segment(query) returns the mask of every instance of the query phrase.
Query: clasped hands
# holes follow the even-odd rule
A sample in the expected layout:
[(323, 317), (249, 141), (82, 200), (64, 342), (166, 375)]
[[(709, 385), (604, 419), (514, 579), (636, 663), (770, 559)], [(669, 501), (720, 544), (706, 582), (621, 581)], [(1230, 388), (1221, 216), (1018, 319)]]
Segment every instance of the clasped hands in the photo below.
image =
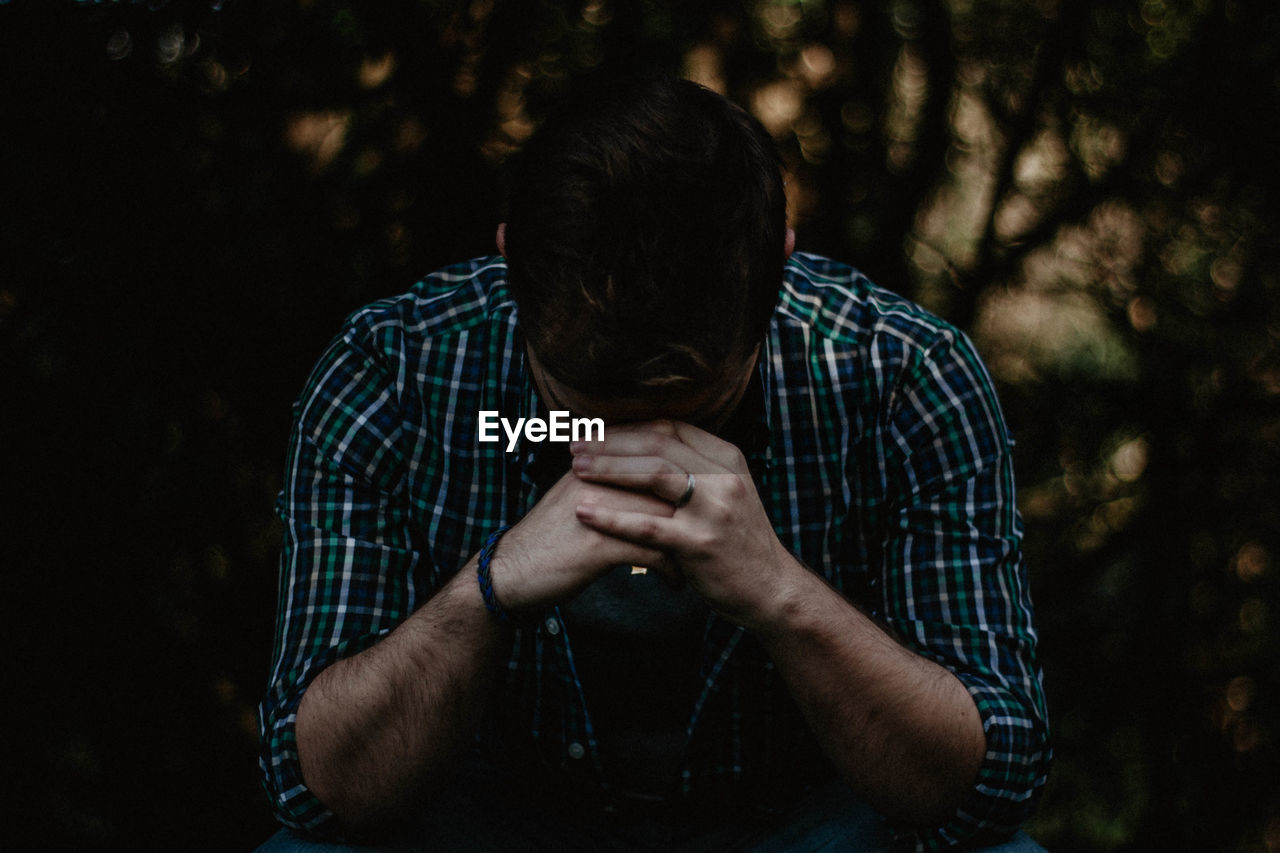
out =
[(647, 566), (672, 583), (687, 582), (712, 608), (730, 620), (751, 627), (768, 621), (783, 599), (790, 573), (799, 566), (777, 539), (739, 448), (691, 425), (667, 420), (609, 427), (603, 441), (572, 443), (573, 467), (502, 540), (493, 561), (494, 588), (507, 609), (518, 609), (557, 603), (582, 589), (618, 563)]

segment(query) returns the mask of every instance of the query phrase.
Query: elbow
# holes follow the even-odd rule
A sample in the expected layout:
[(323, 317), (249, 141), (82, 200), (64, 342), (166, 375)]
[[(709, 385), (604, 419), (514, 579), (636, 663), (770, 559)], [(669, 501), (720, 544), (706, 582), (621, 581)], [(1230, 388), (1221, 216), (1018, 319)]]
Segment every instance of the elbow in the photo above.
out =
[(345, 768), (330, 773), (308, 775), (310, 765), (303, 751), (300, 765), (304, 783), (333, 820), (327, 831), (337, 838), (354, 844), (375, 845), (386, 843), (404, 830), (438, 786), (420, 778), (391, 777), (384, 775), (371, 776), (367, 770), (362, 774), (346, 772)]
[(401, 755), (389, 744), (401, 742), (390, 727), (377, 720), (355, 726), (343, 725), (319, 712), (317, 701), (323, 692), (312, 689), (303, 695), (295, 725), (300, 782), (333, 818), (336, 831), (346, 841), (376, 845), (402, 829), (421, 804), (448, 778), (453, 756), (448, 750), (422, 756), (418, 761), (400, 761)]
[(395, 818), (397, 804), (392, 798), (375, 796), (378, 786), (369, 778), (370, 770), (361, 759), (367, 745), (352, 737), (340, 738), (335, 733), (340, 727), (324, 717), (317, 707), (319, 690), (309, 689), (302, 696), (295, 723), (299, 782), (332, 818), (335, 833), (348, 840), (375, 840)]
[(1002, 842), (1013, 836), (1033, 813), (1046, 780), (1052, 756), (1046, 724), (1040, 714), (994, 714), (983, 713), (982, 752), (976, 766), (967, 777), (967, 784), (950, 789), (946, 807), (939, 801), (931, 808), (898, 823), (902, 826), (914, 826), (919, 837), (932, 839), (941, 845), (990, 845)]
[(262, 786), (268, 797), (275, 820), (283, 826), (316, 840), (335, 841), (347, 837), (351, 831), (348, 824), (362, 826), (363, 816), (347, 802), (348, 798), (340, 775), (329, 778), (312, 764), (319, 751), (311, 736), (310, 715), (303, 712), (297, 693), (271, 691), (260, 706), (261, 745), (259, 759)]
[(914, 792), (885, 807), (884, 812), (893, 821), (921, 827), (941, 827), (952, 821), (980, 782), (980, 775), (986, 754), (985, 738), (979, 723), (975, 733), (967, 731), (945, 747), (917, 757), (916, 783)]
[(936, 786), (934, 796), (928, 804), (931, 808), (923, 825), (940, 826), (950, 821), (960, 809), (969, 795), (978, 785), (983, 767), (989, 754), (988, 736), (979, 711), (967, 692), (963, 701), (959, 701), (952, 731), (943, 740), (949, 746), (934, 757)]
[(263, 738), (263, 748), (259, 761), (262, 785), (269, 799), (273, 815), (278, 823), (285, 827), (318, 839), (336, 839), (342, 831), (332, 811), (305, 786), (299, 773), (297, 752), (277, 733), (273, 736), (269, 731)]
[(945, 825), (951, 837), (971, 843), (995, 843), (1011, 837), (1033, 813), (1046, 780), (1052, 756), (1046, 729), (1041, 722), (1024, 720), (1021, 725), (990, 726), (988, 732), (988, 748), (975, 780)]
[(315, 798), (332, 817), (331, 831), (337, 837), (353, 843), (374, 844), (385, 840), (387, 836), (400, 826), (409, 811), (410, 798), (393, 788), (387, 788), (381, 797), (375, 791), (384, 789), (358, 773), (347, 772), (351, 762), (332, 762), (318, 757), (303, 746), (301, 735), (299, 741), (299, 766), (303, 783)]
[(981, 774), (990, 752), (988, 733), (977, 705), (961, 682), (948, 674), (938, 679), (939, 695), (932, 705), (939, 710), (931, 720), (930, 736), (918, 739), (910, 755), (915, 768), (917, 796), (908, 798), (898, 817), (918, 826), (943, 826), (952, 820), (981, 781)]

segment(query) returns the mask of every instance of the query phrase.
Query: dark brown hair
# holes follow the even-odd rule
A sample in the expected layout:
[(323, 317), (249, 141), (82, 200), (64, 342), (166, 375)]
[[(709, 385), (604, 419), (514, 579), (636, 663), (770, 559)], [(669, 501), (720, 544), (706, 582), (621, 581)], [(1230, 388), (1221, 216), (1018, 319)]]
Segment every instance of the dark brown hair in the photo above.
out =
[(505, 241), (510, 281), (524, 335), (548, 371), (565, 385), (586, 393), (628, 394), (649, 388), (712, 381), (729, 360), (745, 357), (760, 340), (776, 302), (785, 258), (785, 198), (778, 156), (769, 136), (755, 119), (723, 97), (685, 80), (649, 78), (614, 85), (577, 97), (546, 122), (522, 151), (512, 180)]

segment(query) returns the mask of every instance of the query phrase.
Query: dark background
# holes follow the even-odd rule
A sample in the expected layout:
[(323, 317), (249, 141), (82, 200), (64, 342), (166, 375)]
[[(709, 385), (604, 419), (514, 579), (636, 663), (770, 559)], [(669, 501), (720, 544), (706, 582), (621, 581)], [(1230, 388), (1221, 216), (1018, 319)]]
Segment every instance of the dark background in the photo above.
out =
[(972, 332), (997, 379), (1013, 430), (1058, 760), (1031, 832), (1054, 850), (1280, 850), (1280, 496), (1279, 18), (1276, 3), (1235, 0), (636, 0), (477, 0), (102, 2), (0, 0), (0, 520), (7, 686), (6, 836), (41, 848), (249, 849), (273, 829), (257, 780), (254, 706), (264, 687), (274, 620), (277, 494), (292, 401), (314, 359), (347, 313), (445, 263), (488, 251), (500, 210), (501, 167), (555, 100), (586, 76), (652, 67), (687, 74), (748, 105), (775, 134), (789, 167), (791, 214), (802, 248), (847, 260)]

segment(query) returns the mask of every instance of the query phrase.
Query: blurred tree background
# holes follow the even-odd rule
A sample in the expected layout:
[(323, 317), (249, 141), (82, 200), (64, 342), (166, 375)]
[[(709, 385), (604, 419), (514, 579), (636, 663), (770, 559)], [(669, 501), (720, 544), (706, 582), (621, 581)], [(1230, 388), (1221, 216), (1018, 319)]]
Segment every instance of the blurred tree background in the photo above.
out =
[(1058, 760), (1031, 832), (1055, 850), (1280, 850), (1280, 15), (1280, 4), (1237, 0), (432, 0), (246, 2), (242, 0), (0, 0), (0, 459), (5, 501), (1, 542), (11, 717), (7, 835), (54, 848), (250, 849), (273, 828), (257, 784), (254, 706), (264, 686), (273, 624), (278, 527), (273, 516), (293, 396), (345, 314), (447, 262), (488, 252), (501, 207), (501, 168), (557, 98), (591, 75), (666, 68), (725, 93), (753, 111), (776, 138), (789, 168), (790, 213), (802, 248), (844, 259), (972, 332), (997, 379), (1014, 434)]

